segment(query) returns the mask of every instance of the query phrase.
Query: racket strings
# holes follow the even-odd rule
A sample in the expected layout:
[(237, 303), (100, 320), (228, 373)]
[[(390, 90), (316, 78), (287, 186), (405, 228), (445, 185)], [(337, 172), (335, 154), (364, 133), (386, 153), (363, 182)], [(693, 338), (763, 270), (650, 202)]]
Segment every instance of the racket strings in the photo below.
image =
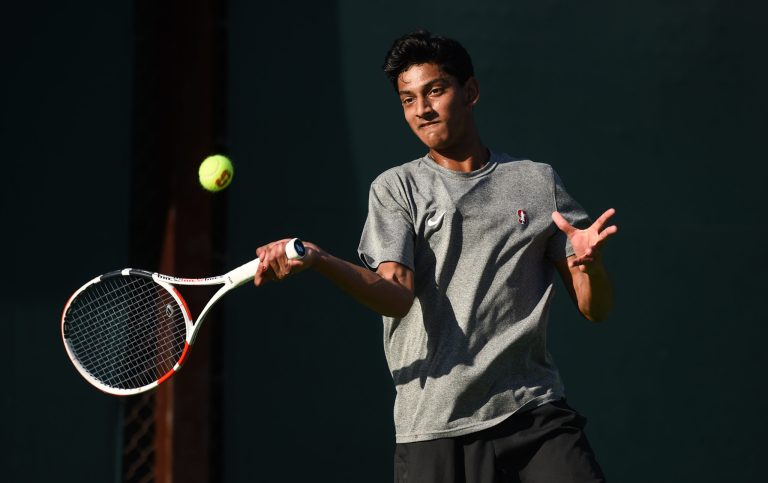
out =
[(82, 368), (103, 384), (114, 388), (133, 389), (148, 385), (156, 381), (172, 369), (181, 356), (186, 340), (186, 324), (182, 309), (172, 295), (150, 278), (129, 275), (108, 278), (89, 286), (72, 301), (65, 317), (65, 335), (75, 356)]

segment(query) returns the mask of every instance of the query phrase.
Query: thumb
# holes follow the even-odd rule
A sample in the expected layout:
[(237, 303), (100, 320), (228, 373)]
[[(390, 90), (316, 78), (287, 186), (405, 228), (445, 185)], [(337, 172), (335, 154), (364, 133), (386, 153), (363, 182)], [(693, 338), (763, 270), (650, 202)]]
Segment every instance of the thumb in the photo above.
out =
[(554, 211), (551, 216), (553, 221), (559, 229), (564, 232), (569, 238), (575, 229), (558, 211)]

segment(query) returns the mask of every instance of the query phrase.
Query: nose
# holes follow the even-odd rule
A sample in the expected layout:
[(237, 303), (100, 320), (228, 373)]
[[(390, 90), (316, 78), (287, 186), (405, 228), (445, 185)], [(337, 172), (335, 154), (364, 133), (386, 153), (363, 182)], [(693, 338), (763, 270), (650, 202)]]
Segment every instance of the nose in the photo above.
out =
[(416, 116), (423, 118), (427, 118), (431, 117), (434, 113), (431, 103), (429, 98), (425, 96), (417, 102), (416, 111)]

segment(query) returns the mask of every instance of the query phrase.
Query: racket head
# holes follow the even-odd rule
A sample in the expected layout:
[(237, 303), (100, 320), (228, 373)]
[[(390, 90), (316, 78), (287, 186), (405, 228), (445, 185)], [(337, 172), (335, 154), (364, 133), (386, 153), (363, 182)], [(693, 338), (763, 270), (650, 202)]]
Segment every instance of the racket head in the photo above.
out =
[(191, 317), (185, 301), (173, 286), (158, 279), (154, 274), (142, 270), (126, 269), (97, 277), (85, 284), (72, 295), (63, 310), (61, 326), (62, 337), (67, 354), (78, 371), (88, 382), (106, 393), (125, 396), (150, 390), (166, 380), (178, 370), (187, 355), (193, 327)]

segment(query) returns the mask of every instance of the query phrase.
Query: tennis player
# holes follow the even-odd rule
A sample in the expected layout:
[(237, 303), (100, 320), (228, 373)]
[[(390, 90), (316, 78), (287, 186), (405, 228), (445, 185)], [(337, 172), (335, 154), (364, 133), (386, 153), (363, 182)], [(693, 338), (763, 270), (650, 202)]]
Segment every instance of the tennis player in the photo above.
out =
[(469, 54), (457, 41), (419, 31), (398, 38), (386, 56), (384, 69), (399, 97), (407, 124), (429, 150), (423, 157), (385, 171), (371, 183), (368, 212), (359, 247), (360, 265), (341, 260), (307, 241), (307, 256), (301, 261), (285, 259), (283, 239), (256, 249), (263, 268), (255, 278), (256, 286), (309, 268), (318, 271), (355, 298), (383, 316), (385, 353), (397, 392), (394, 410), (396, 434), (395, 481), (401, 483), (600, 482), (605, 480), (584, 432), (585, 419), (567, 404), (561, 377), (546, 347), (546, 331), (555, 275), (557, 271), (582, 315), (593, 322), (604, 319), (612, 307), (612, 287), (602, 261), (601, 247), (618, 228), (606, 224), (614, 212), (611, 208), (593, 222), (568, 193), (551, 165), (515, 158), (484, 146), (472, 114), (481, 94)]

